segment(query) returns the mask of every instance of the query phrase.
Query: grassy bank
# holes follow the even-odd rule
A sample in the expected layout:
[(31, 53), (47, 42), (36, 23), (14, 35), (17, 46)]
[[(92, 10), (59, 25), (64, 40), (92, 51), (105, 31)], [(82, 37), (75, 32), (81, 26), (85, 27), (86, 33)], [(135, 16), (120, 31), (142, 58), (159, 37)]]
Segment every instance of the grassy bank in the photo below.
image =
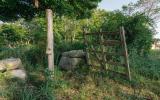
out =
[[(132, 60), (131, 63), (132, 80), (131, 82), (119, 76), (114, 76), (107, 72), (102, 74), (99, 70), (95, 70), (94, 68), (84, 65), (74, 70), (70, 71), (63, 71), (57, 68), (56, 67), (55, 74), (54, 78), (50, 76), (53, 74), (49, 72), (44, 65), (33, 65), (23, 58), (26, 56), (21, 56), (24, 63), (28, 76), (26, 81), (22, 81), (17, 79), (10, 79), (7, 74), (0, 74), (0, 100), (37, 100), (55, 100), (53, 99), (60, 100), (160, 100), (160, 89), (159, 91), (160, 84), (160, 76), (159, 72), (160, 64), (159, 62), (160, 58), (160, 51), (152, 51), (150, 55), (146, 58), (141, 57), (133, 58), (137, 56), (131, 56), (130, 60)], [(1, 59), (3, 56), (5, 52), (1, 52)], [(16, 54), (18, 58), (21, 57)]]

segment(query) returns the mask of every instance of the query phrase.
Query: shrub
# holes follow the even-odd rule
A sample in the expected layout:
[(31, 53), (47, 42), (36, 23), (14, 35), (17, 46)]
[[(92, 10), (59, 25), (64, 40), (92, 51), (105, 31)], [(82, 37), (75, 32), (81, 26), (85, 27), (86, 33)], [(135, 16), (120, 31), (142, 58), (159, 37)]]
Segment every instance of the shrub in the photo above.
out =
[(0, 38), (0, 40), (1, 44), (5, 45), (3, 44), (14, 46), (18, 44), (23, 44), (28, 41), (28, 32), (26, 28), (19, 24), (15, 23), (9, 23), (5, 24), (4, 23), (1, 27), (0, 25), (0, 35), (1, 33)]
[(102, 24), (102, 29), (106, 31), (119, 31), (119, 28), (122, 26), (124, 26), (126, 33), (126, 40), (129, 50), (135, 49), (139, 55), (144, 55), (148, 53), (149, 53), (151, 46), (153, 37), (152, 39), (152, 37), (154, 33), (153, 23), (151, 19), (148, 18), (148, 17), (141, 14), (136, 14), (131, 16), (125, 15), (121, 12), (117, 11), (118, 12), (110, 12), (107, 16), (106, 15), (107, 19), (103, 25)]

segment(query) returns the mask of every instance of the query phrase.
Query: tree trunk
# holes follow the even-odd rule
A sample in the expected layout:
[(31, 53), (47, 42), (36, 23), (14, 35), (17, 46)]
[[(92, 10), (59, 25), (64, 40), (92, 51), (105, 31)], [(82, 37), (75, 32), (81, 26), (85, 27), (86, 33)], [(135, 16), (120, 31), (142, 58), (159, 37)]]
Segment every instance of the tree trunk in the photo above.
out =
[(47, 43), (47, 48), (46, 52), (48, 56), (48, 67), (50, 71), (53, 71), (54, 69), (54, 51), (53, 53), (54, 47), (54, 42), (53, 27), (53, 13), (51, 9), (46, 9), (46, 13), (47, 23), (47, 41), (48, 45)]
[(36, 8), (39, 8), (39, 1), (38, 0), (34, 0), (34, 4)]

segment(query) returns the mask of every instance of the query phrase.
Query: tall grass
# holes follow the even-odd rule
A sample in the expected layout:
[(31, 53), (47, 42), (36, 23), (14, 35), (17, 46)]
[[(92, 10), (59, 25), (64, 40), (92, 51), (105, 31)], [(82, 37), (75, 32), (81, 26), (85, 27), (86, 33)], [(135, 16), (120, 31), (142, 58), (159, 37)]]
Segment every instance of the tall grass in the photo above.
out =
[(159, 64), (160, 56), (160, 51), (151, 51), (150, 54), (149, 54), (146, 56), (139, 56), (137, 53), (133, 52), (131, 53), (130, 58), (130, 64), (133, 71), (131, 72), (139, 74), (147, 78), (159, 80), (160, 78), (160, 62)]
[[(0, 86), (5, 85), (4, 89), (0, 89), (0, 97), (8, 98), (10, 100), (43, 100), (66, 99), (80, 100), (89, 99), (100, 99), (113, 100), (117, 99), (128, 100), (141, 100), (146, 99), (145, 97), (152, 96), (150, 97), (158, 100), (156, 96), (160, 96), (159, 85), (160, 74), (159, 70), (160, 66), (159, 59), (160, 61), (160, 51), (152, 51), (148, 56), (144, 57), (137, 55), (137, 53), (133, 51), (130, 54), (130, 62), (133, 82), (130, 84), (125, 80), (120, 77), (115, 78), (115, 76), (109, 76), (108, 72), (103, 75), (96, 70), (91, 67), (87, 66), (81, 66), (75, 70), (66, 72), (60, 70), (56, 68), (54, 74), (54, 78), (52, 77), (53, 73), (47, 70), (46, 63), (45, 52), (39, 48), (35, 46), (31, 45), (21, 46), (14, 48), (1, 48), (0, 53), (0, 59), (11, 57), (17, 57), (21, 58), (27, 72), (28, 76), (27, 80), (24, 83), (19, 80), (11, 80), (7, 78), (4, 74), (0, 74)], [(80, 41), (72, 44), (68, 43), (62, 43), (55, 46), (55, 56), (56, 60), (55, 61), (57, 65), (62, 53), (66, 51), (80, 49), (84, 49), (84, 45)], [(43, 59), (39, 58), (43, 55)]]

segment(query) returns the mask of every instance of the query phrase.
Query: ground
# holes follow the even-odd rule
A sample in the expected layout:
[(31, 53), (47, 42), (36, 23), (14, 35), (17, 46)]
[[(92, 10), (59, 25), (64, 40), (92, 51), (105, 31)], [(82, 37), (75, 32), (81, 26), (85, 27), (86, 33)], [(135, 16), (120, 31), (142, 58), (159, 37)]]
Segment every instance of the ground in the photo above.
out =
[[(55, 70), (54, 77), (50, 77), (50, 72), (49, 72), (42, 67), (35, 68), (31, 69), (27, 69), (28, 73), (28, 77), (26, 81), (23, 81), (15, 79), (10, 79), (8, 75), (6, 74), (0, 74), (0, 100), (50, 100), (54, 99), (59, 100), (159, 100), (160, 98), (160, 82), (159, 78), (151, 78), (139, 73), (132, 72), (135, 70), (131, 68), (132, 76), (132, 80), (131, 82), (126, 79), (121, 77), (122, 76), (116, 76), (108, 72), (102, 73), (98, 70), (88, 66), (84, 65), (76, 69), (71, 71), (63, 71), (57, 68)], [(158, 61), (160, 58), (160, 52), (158, 51), (154, 51), (150, 57), (151, 58)]]

